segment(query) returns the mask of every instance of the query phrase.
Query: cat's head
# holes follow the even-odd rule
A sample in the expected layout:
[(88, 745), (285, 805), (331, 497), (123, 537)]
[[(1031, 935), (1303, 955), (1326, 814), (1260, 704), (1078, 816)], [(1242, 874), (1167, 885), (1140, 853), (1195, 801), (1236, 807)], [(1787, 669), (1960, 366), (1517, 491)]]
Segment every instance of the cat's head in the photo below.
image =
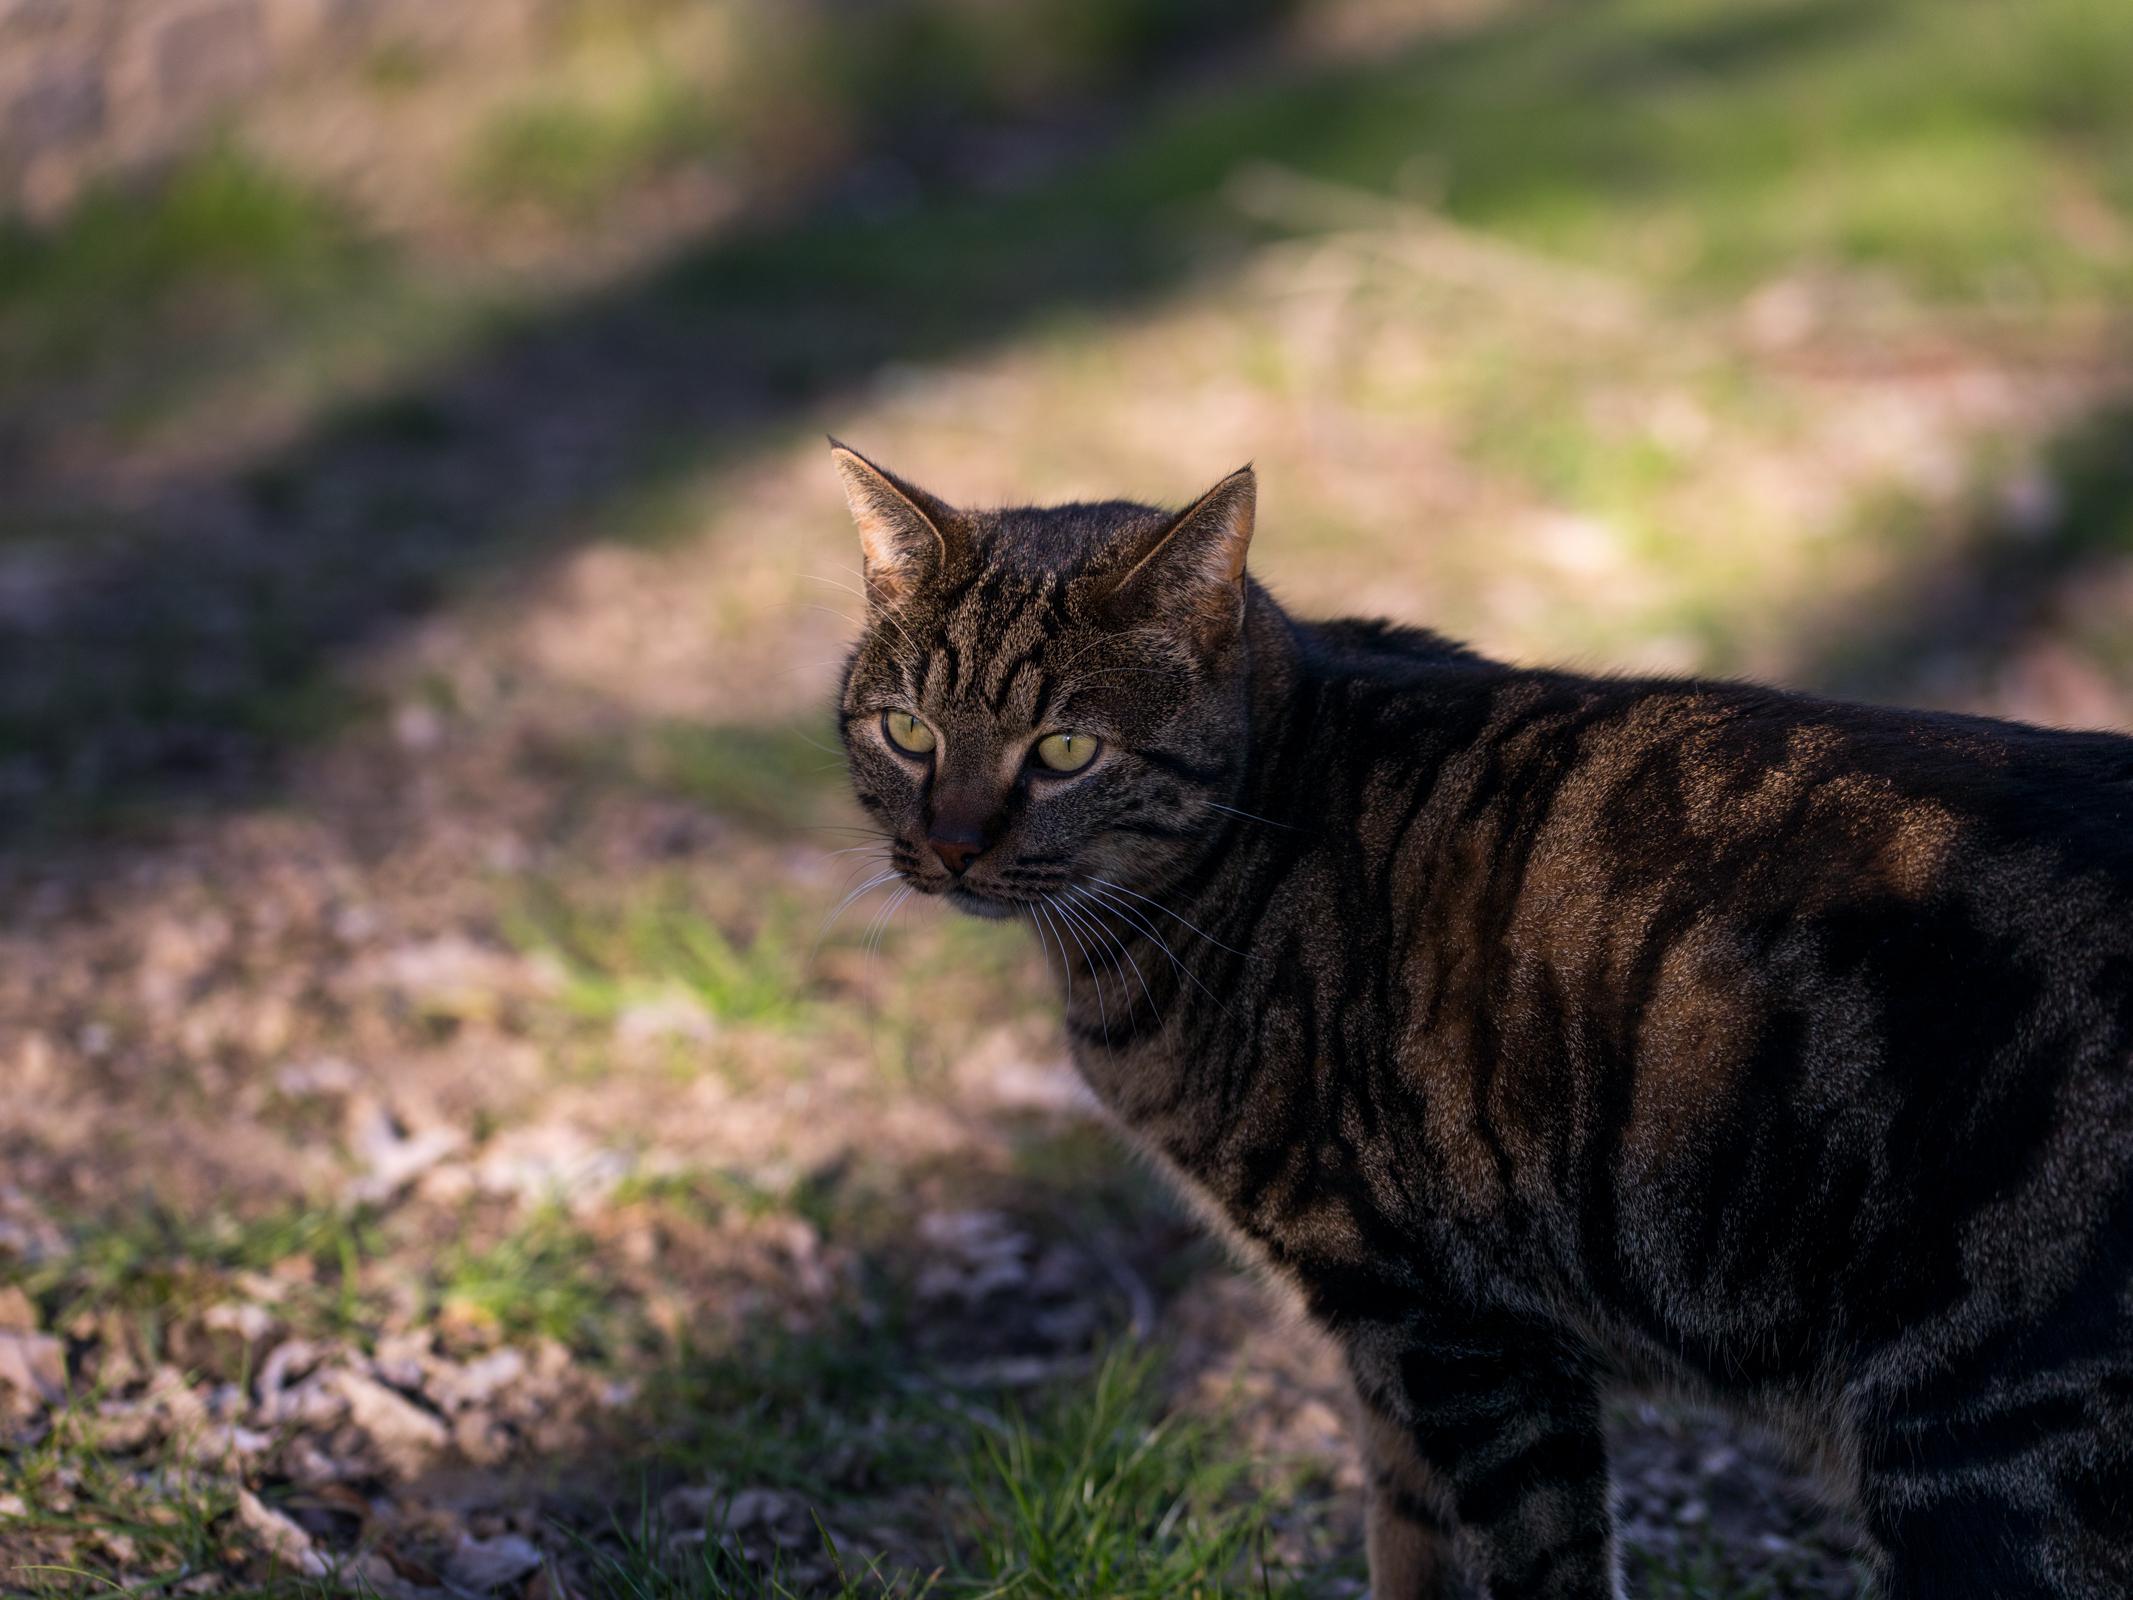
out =
[(1216, 831), (1241, 771), (1245, 744), (1244, 561), (1254, 521), (1255, 481), (1249, 466), (1224, 479), (1181, 513), (1125, 502), (982, 511), (961, 510), (835, 445), (834, 456), (861, 539), (867, 616), (843, 680), (840, 723), (857, 798), (888, 837), (893, 865), (912, 886), (989, 917), (1078, 888), (1087, 895), (1156, 881)]

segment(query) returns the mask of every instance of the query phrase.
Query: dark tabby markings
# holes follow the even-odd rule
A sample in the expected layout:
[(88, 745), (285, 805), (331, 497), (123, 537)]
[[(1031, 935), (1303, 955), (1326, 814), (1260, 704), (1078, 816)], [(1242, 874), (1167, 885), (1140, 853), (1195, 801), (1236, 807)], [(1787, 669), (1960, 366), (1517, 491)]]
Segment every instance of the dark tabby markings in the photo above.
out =
[[(2133, 739), (1821, 702), (1745, 685), (1581, 678), (1500, 667), (1432, 635), (1373, 622), (1297, 623), (1240, 571), (1252, 511), (1248, 473), (1178, 515), (1122, 504), (968, 514), (843, 457), (878, 614), (846, 673), (842, 723), (858, 793), (917, 887), (1039, 925), (1082, 1071), (1122, 1124), (1347, 1348), (1358, 1386), (1377, 1600), (1455, 1596), (1468, 1576), (1499, 1600), (1610, 1600), (1618, 1585), (1600, 1407), (1622, 1385), (1680, 1385), (1781, 1425), (1828, 1462), (1875, 1540), (1891, 1597), (2133, 1597)], [(940, 794), (990, 808), (984, 851), (955, 879), (921, 848)], [(1030, 777), (1027, 750), (1061, 729), (1094, 735), (1106, 754), (1072, 780)], [(936, 757), (914, 764), (878, 737), (882, 709), (918, 715), (942, 735)]]

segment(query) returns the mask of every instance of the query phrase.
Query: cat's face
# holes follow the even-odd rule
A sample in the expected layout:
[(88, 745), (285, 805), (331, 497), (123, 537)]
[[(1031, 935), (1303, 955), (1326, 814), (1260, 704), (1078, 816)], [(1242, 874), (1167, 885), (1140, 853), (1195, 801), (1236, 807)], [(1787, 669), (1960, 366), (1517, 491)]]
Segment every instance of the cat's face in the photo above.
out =
[(1232, 476), (1181, 515), (1123, 503), (975, 513), (960, 511), (839, 448), (835, 457), (861, 534), (868, 604), (866, 629), (847, 666), (840, 718), (856, 795), (889, 840), (891, 862), (909, 884), (981, 916), (1004, 916), (1050, 898), (1120, 892), (1153, 879), (1216, 826), (1243, 759), (1242, 563), (1252, 524), (1253, 484), (1249, 469)]

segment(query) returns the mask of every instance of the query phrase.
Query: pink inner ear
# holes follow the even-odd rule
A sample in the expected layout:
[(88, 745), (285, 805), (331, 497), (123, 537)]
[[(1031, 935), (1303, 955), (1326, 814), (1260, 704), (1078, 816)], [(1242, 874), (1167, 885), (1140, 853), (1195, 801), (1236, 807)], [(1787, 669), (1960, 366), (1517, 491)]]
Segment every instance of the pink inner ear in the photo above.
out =
[(879, 588), (881, 600), (895, 599), (925, 564), (946, 559), (946, 532), (941, 522), (951, 514), (944, 504), (901, 482), (846, 447), (835, 446), (833, 456), (861, 542), (864, 566), (870, 588)]
[(861, 543), (864, 566), (869, 576), (889, 577), (909, 563), (912, 554), (899, 543), (893, 519), (870, 507), (855, 515), (855, 522)]

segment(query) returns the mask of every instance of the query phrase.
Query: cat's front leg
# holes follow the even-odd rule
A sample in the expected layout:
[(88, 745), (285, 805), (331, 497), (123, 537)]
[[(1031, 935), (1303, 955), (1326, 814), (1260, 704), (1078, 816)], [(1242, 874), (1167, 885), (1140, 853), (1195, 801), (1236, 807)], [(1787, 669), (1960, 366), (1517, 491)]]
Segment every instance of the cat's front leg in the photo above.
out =
[(1367, 1483), (1366, 1534), (1371, 1600), (1450, 1600), (1464, 1592), (1458, 1582), (1449, 1494), (1417, 1453), (1411, 1429), (1380, 1411), (1367, 1395), (1361, 1398), (1358, 1437)]
[[(1357, 1362), (1358, 1391), (1383, 1426), (1405, 1429), (1418, 1469), (1448, 1506), (1492, 1600), (1615, 1600), (1620, 1593), (1599, 1393), (1595, 1382), (1545, 1337), (1479, 1341), (1463, 1337), (1409, 1342), (1394, 1358)], [(1405, 1592), (1395, 1589), (1374, 1600), (1409, 1600)]]

